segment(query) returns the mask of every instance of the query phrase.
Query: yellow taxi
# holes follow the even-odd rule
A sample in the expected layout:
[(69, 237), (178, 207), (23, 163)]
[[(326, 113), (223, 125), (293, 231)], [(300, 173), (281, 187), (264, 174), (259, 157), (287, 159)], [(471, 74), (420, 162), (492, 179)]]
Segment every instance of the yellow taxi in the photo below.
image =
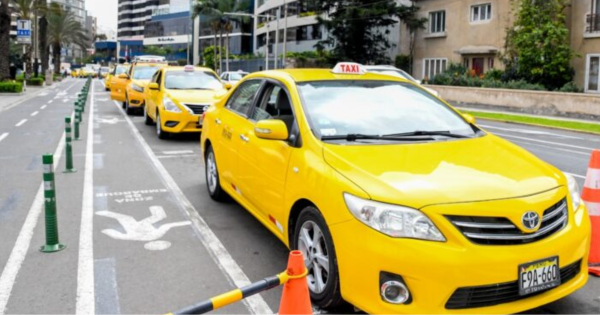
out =
[(590, 222), (575, 180), (521, 148), (478, 127), (472, 117), (461, 113), (417, 85), (404, 79), (369, 73), (360, 64), (340, 63), (332, 70), (289, 69), (250, 74), (205, 113), (201, 143), (206, 168), (206, 182), (209, 195), (217, 201), (231, 196), (290, 248), (302, 251), (308, 271), (307, 282), (314, 305), (327, 309), (345, 301), (368, 313), (516, 313), (555, 301), (584, 286), (588, 278), (587, 261), (590, 243)]
[(208, 68), (186, 66), (184, 67), (166, 67), (159, 70), (154, 74), (147, 86), (144, 113), (146, 125), (156, 124), (157, 136), (161, 139), (165, 139), (172, 133), (179, 133), (202, 132), (202, 115), (215, 100), (215, 96), (222, 95), (230, 85), (221, 82), (216, 73)]
[(127, 72), (130, 65), (126, 64), (120, 64), (115, 66), (110, 70), (105, 79), (105, 90), (110, 92), (111, 88), (112, 82), (118, 80), (125, 80), (117, 77), (120, 75)]
[(150, 60), (144, 59), (140, 59), (133, 62), (127, 72), (117, 76), (121, 80), (114, 81), (111, 85), (111, 99), (124, 103), (122, 106), (129, 115), (133, 114), (134, 112), (143, 108), (145, 99), (144, 92), (146, 85), (150, 80), (156, 71), (168, 65), (163, 59), (154, 59)]

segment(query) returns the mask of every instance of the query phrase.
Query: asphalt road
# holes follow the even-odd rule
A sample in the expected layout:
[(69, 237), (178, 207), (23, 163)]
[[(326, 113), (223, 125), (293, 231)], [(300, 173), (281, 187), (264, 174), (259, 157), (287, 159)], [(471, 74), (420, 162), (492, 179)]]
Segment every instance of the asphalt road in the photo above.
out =
[[(0, 313), (92, 313), (105, 314), (128, 313), (165, 313), (285, 270), (288, 250), (255, 219), (236, 203), (217, 204), (207, 196), (198, 135), (183, 135), (164, 141), (156, 137), (154, 127), (145, 125), (141, 116), (128, 117), (110, 97), (99, 80), (94, 83), (81, 129), (82, 140), (74, 142), (75, 174), (63, 174), (65, 160), (57, 157), (63, 150), (64, 117), (72, 113), (74, 99), (85, 81), (69, 79), (40, 93), (36, 97), (9, 108), (0, 107), (0, 243)], [(582, 186), (591, 150), (600, 147), (600, 136), (480, 120), (480, 126), (525, 148), (542, 159), (575, 176)], [(44, 242), (44, 220), (41, 204), (41, 154), (55, 152), (57, 197), (60, 239), (68, 248), (58, 253), (46, 254), (37, 251)], [(585, 288), (561, 300), (527, 313), (600, 313), (600, 278), (591, 278)], [(260, 313), (277, 312), (281, 290), (277, 288), (253, 298), (217, 311), (215, 313)], [(339, 309), (344, 313), (353, 309)]]

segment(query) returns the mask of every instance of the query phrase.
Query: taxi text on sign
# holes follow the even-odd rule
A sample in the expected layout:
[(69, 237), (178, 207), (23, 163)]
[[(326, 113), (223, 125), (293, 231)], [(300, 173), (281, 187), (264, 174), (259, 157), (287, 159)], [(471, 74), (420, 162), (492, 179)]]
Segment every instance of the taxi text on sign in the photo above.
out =
[(31, 20), (24, 20), (20, 19), (18, 20), (17, 21), (17, 42), (20, 44), (31, 44)]

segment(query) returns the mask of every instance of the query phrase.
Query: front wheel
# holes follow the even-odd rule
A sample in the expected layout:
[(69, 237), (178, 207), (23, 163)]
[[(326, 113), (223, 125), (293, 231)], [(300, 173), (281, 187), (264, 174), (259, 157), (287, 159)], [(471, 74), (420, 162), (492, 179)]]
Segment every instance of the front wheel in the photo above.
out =
[(168, 138), (170, 134), (162, 129), (162, 124), (160, 116), (158, 112), (156, 114), (156, 130), (158, 138), (163, 140)]
[(143, 106), (144, 115), (145, 119), (144, 121), (145, 125), (152, 125), (153, 121), (151, 117), (149, 117), (147, 109), (147, 105)]
[(338, 266), (333, 241), (325, 221), (318, 209), (312, 206), (308, 206), (302, 210), (295, 226), (293, 242), (293, 248), (301, 251), (304, 257), (305, 264), (308, 271), (307, 280), (311, 298), (314, 304), (323, 309), (330, 309), (340, 305), (343, 301), (341, 296)]

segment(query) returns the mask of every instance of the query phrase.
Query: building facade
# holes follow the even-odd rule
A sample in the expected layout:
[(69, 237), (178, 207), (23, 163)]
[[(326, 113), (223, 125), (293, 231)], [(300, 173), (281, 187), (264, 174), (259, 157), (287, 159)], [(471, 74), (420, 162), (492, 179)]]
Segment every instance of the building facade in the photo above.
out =
[[(491, 69), (504, 69), (500, 56), (504, 49), (507, 29), (514, 23), (515, 17), (511, 9), (510, 1), (504, 0), (420, 0), (415, 2), (420, 8), (420, 16), (428, 19), (426, 30), (417, 32), (415, 48), (413, 75), (419, 79), (428, 79), (444, 71), (450, 63), (461, 63), (477, 74), (485, 73)], [(574, 82), (588, 93), (600, 93), (600, 0), (571, 0), (566, 8), (567, 26), (570, 31), (570, 46), (578, 56), (573, 58), (572, 65), (575, 72)]]
[(87, 13), (85, 9), (85, 0), (51, 0), (51, 2), (59, 3), (64, 9), (73, 13), (76, 18), (81, 24), (82, 26), (86, 27), (86, 21)]
[(152, 46), (159, 47), (166, 50), (168, 60), (186, 59), (190, 40), (189, 36), (191, 27), (190, 22), (190, 11), (181, 12), (158, 15), (153, 16), (145, 25), (143, 44), (145, 48)]
[(170, 0), (119, 0), (118, 7), (118, 25), (117, 36), (119, 40), (142, 40), (144, 33), (145, 23), (150, 20), (153, 15), (169, 13)]

